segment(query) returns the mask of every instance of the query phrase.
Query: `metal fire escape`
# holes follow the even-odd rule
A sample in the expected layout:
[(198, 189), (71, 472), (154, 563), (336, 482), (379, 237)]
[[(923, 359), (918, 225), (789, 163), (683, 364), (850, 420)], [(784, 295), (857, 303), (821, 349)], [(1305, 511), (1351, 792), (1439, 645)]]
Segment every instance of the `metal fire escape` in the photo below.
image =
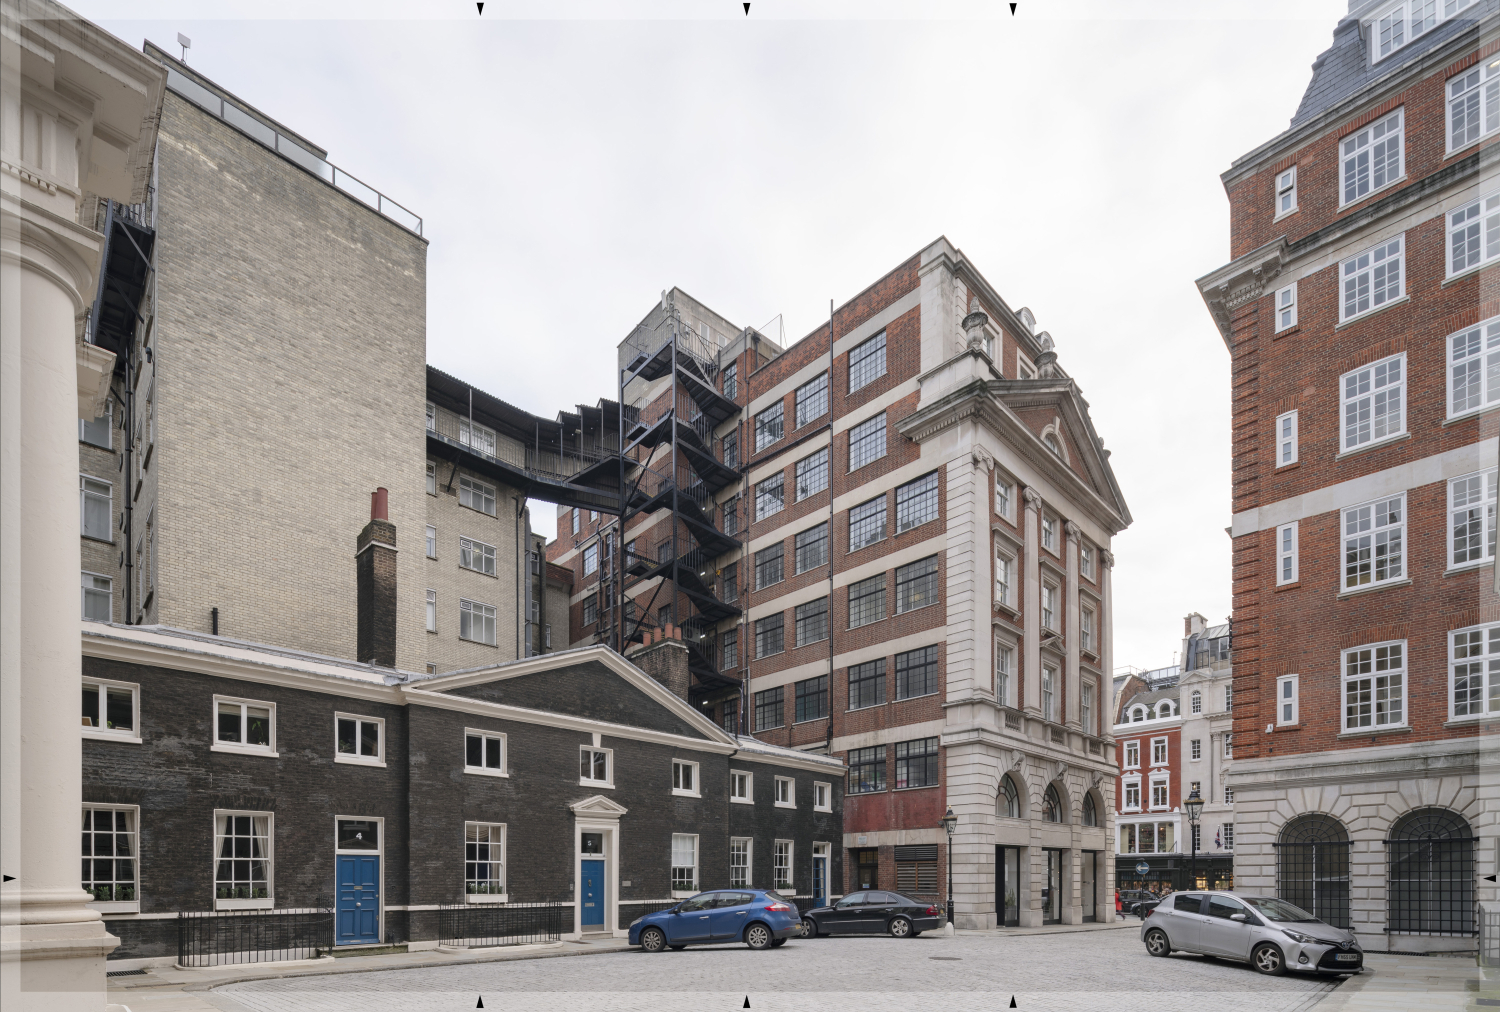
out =
[[(619, 398), (624, 443), (619, 459), (620, 487), (625, 490), (620, 526), (626, 543), (612, 543), (610, 576), (618, 589), (610, 601), (617, 648), (643, 640), (644, 631), (671, 623), (682, 628), (696, 695), (739, 683), (738, 677), (720, 674), (717, 626), (741, 613), (739, 606), (725, 599), (717, 560), (739, 546), (733, 501), (717, 506), (714, 496), (741, 479), (736, 466), (724, 462), (722, 441), (713, 434), (718, 427), (740, 415), (739, 406), (719, 392), (719, 349), (685, 325), (676, 308), (666, 301), (659, 322), (640, 326), (621, 344)], [(650, 528), (654, 548), (638, 548), (629, 526), (637, 516), (665, 513), (665, 520)], [(653, 590), (630, 597), (629, 589), (659, 579)], [(637, 417), (629, 418), (632, 403)], [(665, 388), (654, 386), (665, 378)]]

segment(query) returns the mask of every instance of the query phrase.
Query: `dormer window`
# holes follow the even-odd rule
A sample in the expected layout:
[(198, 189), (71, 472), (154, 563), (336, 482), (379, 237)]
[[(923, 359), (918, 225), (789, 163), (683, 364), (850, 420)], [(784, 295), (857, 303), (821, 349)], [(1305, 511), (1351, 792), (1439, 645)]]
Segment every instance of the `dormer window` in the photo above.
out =
[(1156, 716), (1159, 719), (1173, 716), (1173, 707), (1171, 701), (1162, 701), (1157, 707)]
[(1472, 5), (1475, 0), (1402, 0), (1383, 11), (1367, 24), (1372, 52), (1372, 62), (1378, 62), (1392, 53), (1428, 33), (1439, 23)]
[(1132, 722), (1140, 722), (1146, 720), (1146, 708), (1143, 706), (1136, 706), (1132, 711)]

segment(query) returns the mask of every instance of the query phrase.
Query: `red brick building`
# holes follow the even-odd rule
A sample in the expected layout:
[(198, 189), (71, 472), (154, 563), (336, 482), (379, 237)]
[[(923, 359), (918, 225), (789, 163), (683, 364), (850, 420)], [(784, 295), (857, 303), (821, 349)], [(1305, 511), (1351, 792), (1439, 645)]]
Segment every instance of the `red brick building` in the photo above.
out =
[(896, 889), (936, 900), (945, 892), (947, 839), (938, 822), (950, 805), (959, 819), (954, 842), (957, 923), (962, 926), (1111, 919), (1114, 755), (1108, 729), (1111, 634), (1110, 542), (1130, 518), (1081, 394), (1027, 309), (1012, 310), (959, 250), (940, 238), (834, 311), (831, 321), (786, 348), (753, 330), (738, 328), (678, 290), (670, 291), (621, 346), (625, 440), (641, 505), (625, 522), (625, 552), (617, 573), (599, 560), (620, 547), (592, 516), (562, 510), (553, 561), (577, 566), (575, 643), (610, 635), (622, 609), (629, 640), (640, 628), (682, 633), (694, 656), (694, 698), (721, 722), (771, 743), (837, 755), (850, 766), (844, 807), (843, 880), (831, 883), (832, 894), (871, 888)]
[(1500, 125), (1500, 63), (1493, 1), (1351, 3), (1287, 130), (1236, 161), (1223, 177), (1231, 208), (1231, 262), (1198, 281), (1232, 359), (1234, 604), (1235, 881), (1240, 889), (1273, 891), (1354, 932), (1369, 949), (1473, 949), (1477, 900), (1494, 898), (1494, 840), (1494, 762), (1480, 746), (1500, 701), (1500, 612), (1495, 601), (1496, 403), (1500, 398), (1500, 313), (1491, 263), (1500, 251), (1497, 184), (1489, 167)]

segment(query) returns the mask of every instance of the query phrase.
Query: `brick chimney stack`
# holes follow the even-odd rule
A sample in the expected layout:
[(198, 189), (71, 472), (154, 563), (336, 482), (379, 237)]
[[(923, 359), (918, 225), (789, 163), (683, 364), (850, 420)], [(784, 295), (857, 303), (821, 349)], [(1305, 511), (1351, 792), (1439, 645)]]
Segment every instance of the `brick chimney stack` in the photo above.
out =
[(669, 623), (666, 628), (652, 636), (648, 630), (648, 638), (652, 641), (636, 647), (627, 656), (630, 661), (682, 699), (690, 702), (689, 691), (691, 680), (688, 649), (681, 639), (681, 630)]
[(357, 661), (394, 669), (396, 662), (396, 530), (388, 518), (388, 490), (382, 487), (371, 493), (371, 520), (358, 535), (356, 553), (357, 599)]

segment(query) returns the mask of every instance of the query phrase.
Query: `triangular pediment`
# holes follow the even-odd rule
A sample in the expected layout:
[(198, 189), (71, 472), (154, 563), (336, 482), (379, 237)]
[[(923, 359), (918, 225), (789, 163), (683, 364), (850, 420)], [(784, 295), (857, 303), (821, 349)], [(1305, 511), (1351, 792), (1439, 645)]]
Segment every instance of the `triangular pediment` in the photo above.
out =
[(568, 805), (575, 815), (601, 816), (617, 818), (627, 813), (628, 809), (620, 805), (604, 795), (595, 795)]

